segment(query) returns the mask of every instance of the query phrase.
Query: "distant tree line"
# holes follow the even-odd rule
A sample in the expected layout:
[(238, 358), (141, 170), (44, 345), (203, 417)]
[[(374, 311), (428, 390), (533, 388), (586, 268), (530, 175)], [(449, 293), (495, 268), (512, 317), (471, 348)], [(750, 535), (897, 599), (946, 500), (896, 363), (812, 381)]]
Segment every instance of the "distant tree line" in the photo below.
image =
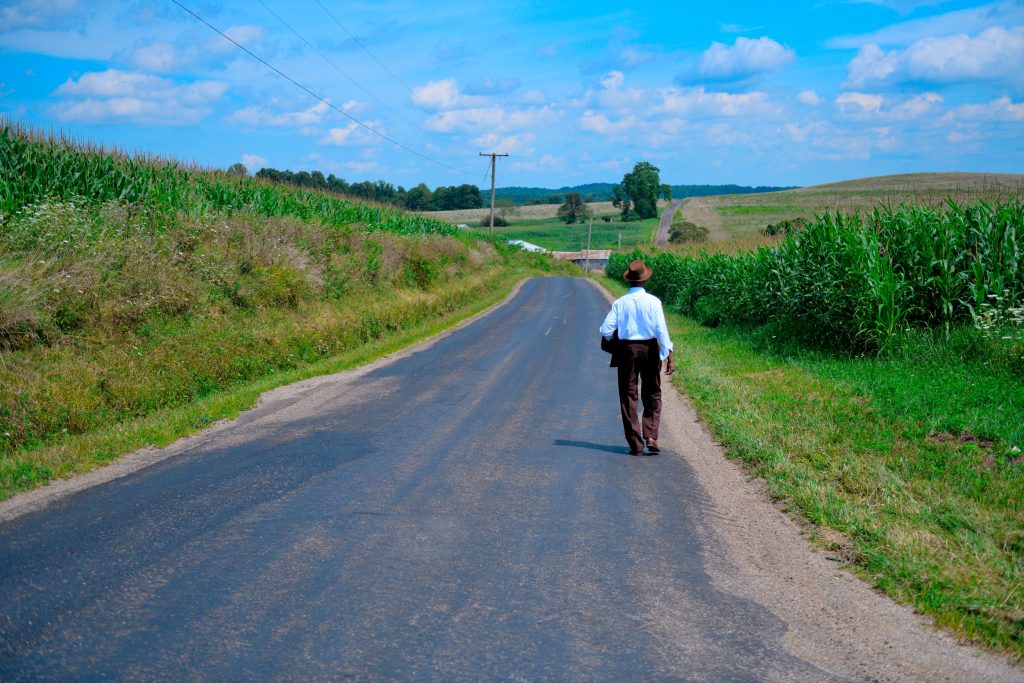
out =
[[(569, 193), (581, 194), (586, 202), (613, 201), (615, 184), (611, 183), (590, 183), (570, 187), (564, 187), (557, 189), (533, 187), (513, 187), (497, 188), (495, 197), (508, 199), (517, 205), (548, 204), (562, 204)], [(726, 194), (745, 194), (795, 189), (791, 186), (746, 186), (731, 184), (719, 185), (670, 185), (671, 197), (680, 198)]]
[[(449, 210), (482, 208), (483, 200), (479, 187), (469, 184), (448, 187), (440, 186), (433, 190), (423, 183), (408, 189), (383, 180), (355, 182), (351, 183), (332, 174), (326, 176), (320, 171), (296, 171), (261, 168), (254, 177), (303, 188), (316, 189), (356, 198), (394, 205), (413, 211)], [(244, 166), (239, 170), (235, 164), (228, 172), (244, 172)]]

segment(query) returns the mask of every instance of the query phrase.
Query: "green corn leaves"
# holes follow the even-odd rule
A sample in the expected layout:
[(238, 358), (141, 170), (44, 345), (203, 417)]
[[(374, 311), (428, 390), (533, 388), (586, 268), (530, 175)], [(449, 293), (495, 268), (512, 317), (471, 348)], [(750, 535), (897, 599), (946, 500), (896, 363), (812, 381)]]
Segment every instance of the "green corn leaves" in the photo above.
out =
[[(664, 253), (654, 256), (651, 290), (668, 304), (708, 325), (729, 322), (759, 325), (772, 322), (780, 331), (815, 345), (858, 351), (876, 350), (903, 328), (939, 328), (948, 332), (954, 325), (971, 323), (980, 308), (995, 297), (1008, 309), (1024, 307), (1024, 203), (1017, 201), (992, 204), (981, 202), (962, 206), (951, 201), (943, 212), (922, 206), (878, 209), (863, 219), (859, 215), (824, 214), (771, 249), (737, 254), (684, 258)], [(620, 274), (639, 253), (612, 255), (607, 273)]]
[(181, 166), (161, 160), (136, 157), (77, 144), (64, 138), (40, 134), (0, 120), (0, 214), (11, 214), (24, 207), (50, 200), (82, 200), (92, 203), (118, 202), (143, 205), (157, 211), (182, 212), (191, 215), (206, 215), (213, 211), (228, 213), (246, 211), (269, 216), (291, 216), (306, 220), (315, 220), (340, 227), (360, 222), (368, 230), (382, 230), (403, 234), (456, 234), (458, 229), (447, 223), (406, 213), (393, 208), (357, 203), (324, 193), (272, 185), (252, 179)]

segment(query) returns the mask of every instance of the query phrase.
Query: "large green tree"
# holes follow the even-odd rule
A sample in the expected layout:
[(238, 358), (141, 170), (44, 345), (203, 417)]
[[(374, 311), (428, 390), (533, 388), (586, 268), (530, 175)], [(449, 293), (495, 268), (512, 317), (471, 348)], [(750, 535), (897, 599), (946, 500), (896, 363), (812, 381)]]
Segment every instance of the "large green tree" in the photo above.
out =
[(660, 181), (659, 169), (648, 162), (637, 162), (632, 171), (624, 175), (621, 185), (613, 189), (613, 203), (620, 208), (624, 219), (633, 218), (645, 219), (657, 216), (657, 202), (659, 195), (663, 193), (663, 187)]
[(578, 222), (582, 223), (591, 215), (591, 211), (579, 193), (567, 193), (565, 196), (565, 201), (559, 208), (557, 212), (558, 217), (568, 224), (572, 224)]

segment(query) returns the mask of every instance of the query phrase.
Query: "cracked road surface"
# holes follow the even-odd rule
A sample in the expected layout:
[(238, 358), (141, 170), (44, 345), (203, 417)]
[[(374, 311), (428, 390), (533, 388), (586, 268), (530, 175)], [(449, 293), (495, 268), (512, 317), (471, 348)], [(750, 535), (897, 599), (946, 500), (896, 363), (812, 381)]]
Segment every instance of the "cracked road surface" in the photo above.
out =
[[(809, 551), (787, 520), (733, 470), (711, 471), (725, 461), (679, 397), (669, 388), (661, 455), (627, 456), (618, 414), (614, 375), (596, 341), (608, 300), (590, 282), (564, 278), (528, 280), (505, 304), (460, 329), (362, 370), (324, 377), (277, 390), (239, 419), (177, 443), (137, 471), (28, 505), (9, 501), (0, 533), (0, 677), (8, 681), (116, 678), (134, 680), (653, 680), (883, 680), (888, 679), (1011, 680), (1020, 670), (951, 642)], [(831, 611), (850, 607), (895, 613), (889, 622), (844, 627)], [(907, 650), (892, 650), (892, 633), (918, 629)], [(715, 498), (723, 484), (737, 501)]]

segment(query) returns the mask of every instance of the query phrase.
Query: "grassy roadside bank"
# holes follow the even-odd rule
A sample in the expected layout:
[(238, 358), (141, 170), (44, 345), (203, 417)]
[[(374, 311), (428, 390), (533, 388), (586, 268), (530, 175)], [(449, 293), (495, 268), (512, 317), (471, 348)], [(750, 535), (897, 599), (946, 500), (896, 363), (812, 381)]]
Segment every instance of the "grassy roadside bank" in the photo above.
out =
[[(424, 292), (398, 291), (372, 292), (346, 309), (341, 324), (355, 323), (348, 337), (323, 322), (331, 312), (327, 307), (307, 307), (291, 316), (277, 311), (257, 319), (215, 320), (167, 331), (146, 348), (132, 342), (147, 343), (133, 335), (117, 346), (104, 345), (97, 357), (85, 360), (95, 367), (118, 357), (131, 361), (133, 348), (154, 360), (149, 368), (137, 368), (136, 376), (122, 375), (122, 390), (135, 396), (159, 388), (159, 361), (183, 352), (176, 364), (188, 369), (234, 359), (244, 360), (250, 371), (195, 394), (144, 409), (137, 402), (124, 412), (100, 411), (77, 434), (62, 430), (0, 456), (0, 498), (102, 465), (138, 448), (150, 445), (161, 447), (221, 419), (229, 419), (255, 404), (262, 392), (311, 377), (358, 367), (431, 336), (497, 303), (524, 277), (549, 274), (543, 264), (523, 263), (497, 268)], [(37, 367), (38, 373), (59, 373), (46, 378), (54, 388), (77, 379), (55, 368)], [(19, 367), (9, 359), (3, 372), (8, 380)], [(66, 418), (67, 407), (43, 406)], [(78, 387), (72, 386), (55, 398), (74, 396)], [(80, 356), (67, 372), (75, 372), (83, 360)]]
[[(997, 651), (1024, 657), (1024, 458), (1019, 450), (1024, 435), (1024, 385), (1007, 369), (963, 360), (962, 340), (926, 336), (908, 337), (902, 349), (882, 356), (852, 356), (808, 350), (741, 327), (708, 328), (671, 311), (668, 316), (678, 356), (677, 386), (686, 391), (729, 455), (742, 461), (793, 514), (810, 525), (811, 536), (875, 587), (933, 617), (938, 624)], [(605, 277), (602, 282), (617, 295), (623, 291), (622, 283)]]

